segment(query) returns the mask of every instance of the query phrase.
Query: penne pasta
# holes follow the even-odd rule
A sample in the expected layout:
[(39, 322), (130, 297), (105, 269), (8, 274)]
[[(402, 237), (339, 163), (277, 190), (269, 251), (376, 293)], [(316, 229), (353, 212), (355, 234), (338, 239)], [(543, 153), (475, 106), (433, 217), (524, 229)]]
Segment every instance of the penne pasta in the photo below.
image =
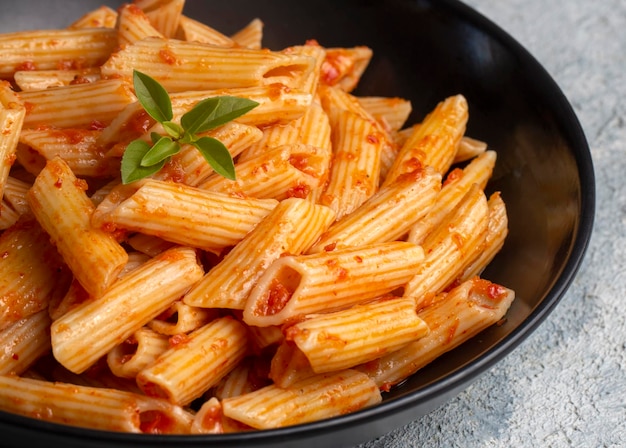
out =
[(488, 224), (488, 205), (483, 191), (474, 185), (461, 201), (459, 205), (442, 221), (441, 225), (424, 240), (423, 247), (425, 254), (424, 262), (414, 276), (406, 284), (404, 290), (404, 296), (413, 298), (418, 308), (427, 303), (431, 296), (441, 292), (458, 277), (477, 254), (484, 243), (486, 237)]
[(43, 90), (56, 87), (63, 87), (75, 84), (91, 83), (101, 80), (99, 67), (91, 67), (90, 68), (69, 70), (21, 70), (14, 73), (14, 81), (21, 91), (26, 91)]
[[(144, 8), (147, 16), (156, 29), (168, 38), (174, 37), (178, 29), (180, 20), (182, 16), (182, 11), (186, 0), (166, 0), (158, 3), (158, 7), (152, 7)], [(140, 0), (137, 4), (141, 7), (142, 3)]]
[(117, 44), (117, 31), (106, 28), (91, 28), (87, 27), (64, 30), (48, 30), (26, 31), (0, 34), (0, 78), (11, 78), (16, 71), (28, 69), (33, 70), (78, 69), (97, 66), (105, 62), (114, 50)]
[(437, 105), (419, 126), (415, 127), (414, 131), (403, 145), (385, 179), (385, 183), (389, 183), (402, 174), (413, 170), (416, 165), (427, 165), (431, 166), (443, 174), (449, 169), (454, 159), (459, 142), (464, 134), (468, 117), (468, 107), (466, 99), (461, 95), (457, 95), (448, 98)]
[(248, 351), (246, 329), (242, 323), (230, 317), (224, 317), (215, 320), (187, 335), (182, 335), (172, 347), (162, 354), (150, 365), (137, 374), (137, 383), (147, 396), (166, 398), (174, 404), (185, 405), (189, 403), (211, 387), (216, 384), (244, 358)]
[(386, 128), (390, 131), (396, 131), (400, 130), (407, 120), (412, 110), (411, 102), (405, 99), (396, 97), (392, 98), (380, 97), (371, 97), (359, 97), (358, 100), (361, 106), (370, 114), (379, 121), (383, 123)]
[(120, 48), (130, 45), (143, 39), (151, 37), (164, 38), (163, 34), (153, 26), (148, 16), (135, 4), (124, 4), (118, 10), (118, 16), (116, 24), (118, 43)]
[(299, 198), (290, 198), (283, 201), (225, 256), (221, 262), (207, 273), (202, 280), (187, 293), (183, 300), (188, 305), (211, 308), (244, 309), (249, 293), (269, 266), (283, 255), (291, 253), (298, 254), (308, 248), (330, 224), (334, 218), (332, 210)]
[(247, 324), (256, 326), (279, 325), (296, 319), (307, 314), (340, 310), (390, 292), (403, 285), (414, 276), (424, 259), (424, 253), (421, 247), (405, 242), (388, 242), (309, 255), (291, 256), (284, 256), (275, 261), (260, 278), (251, 292), (245, 305), (243, 319)]
[(242, 197), (253, 197), (261, 199), (275, 199), (280, 201), (290, 197), (297, 197), (303, 199), (309, 196), (312, 191), (316, 190), (327, 176), (330, 163), (330, 158), (327, 152), (310, 145), (298, 144), (281, 146), (268, 150), (258, 156), (236, 164), (237, 179), (233, 181), (216, 174), (212, 175), (198, 187), (207, 190)]
[(0, 318), (0, 411), (104, 431), (167, 434), (223, 434), (285, 427), (346, 414), (380, 403), (382, 394), (446, 352), (503, 318), (516, 293), (479, 277), (503, 247), (509, 228), (506, 206), (498, 191), (487, 197), (485, 191), (495, 169), (496, 153), (484, 142), (465, 136), (470, 107), (462, 94), (446, 97), (418, 124), (409, 123), (413, 107), (409, 98), (376, 96), (368, 85), (355, 93), (374, 54), (369, 46), (325, 47), (314, 39), (273, 49), (263, 47), (263, 22), (256, 18), (230, 36), (183, 13), (186, 0), (133, 0), (114, 10), (105, 6), (87, 12), (65, 29), (0, 34)]
[(430, 328), (417, 316), (414, 299), (383, 297), (373, 302), (357, 305), (345, 310), (326, 314), (310, 316), (286, 329), (286, 340), (291, 341), (303, 352), (315, 373), (323, 373), (347, 369), (378, 358), (387, 353), (392, 352), (428, 334)]
[(117, 12), (109, 7), (103, 5), (96, 9), (88, 12), (71, 24), (67, 29), (96, 28), (114, 28), (117, 20)]
[(460, 279), (461, 282), (480, 275), (484, 269), (493, 259), (502, 248), (508, 233), (508, 218), (506, 210), (506, 206), (499, 193), (495, 193), (489, 198), (488, 205), (488, 224), (487, 233), (483, 245), (477, 250), (478, 254), (476, 258), (466, 267)]
[(118, 159), (105, 156), (96, 142), (102, 131), (83, 129), (58, 129), (52, 128), (42, 129), (24, 129), (20, 135), (20, 142), (36, 151), (47, 160), (51, 160), (58, 156), (66, 162), (68, 166), (76, 176), (98, 178), (116, 176), (120, 169), (120, 163)]
[(136, 99), (126, 82), (119, 79), (111, 79), (88, 83), (34, 91), (22, 92), (21, 95), (27, 111), (24, 120), (24, 128), (36, 128), (40, 126), (54, 126), (64, 128), (101, 128), (115, 118), (121, 110)]
[(65, 286), (68, 273), (63, 261), (49, 240), (48, 236), (32, 217), (25, 216), (14, 225), (3, 232), (0, 236), (0, 252), (3, 256), (0, 266), (0, 330), (4, 329), (18, 321), (42, 310), (46, 310), (52, 298)]
[(93, 222), (96, 227), (119, 228), (155, 236), (176, 243), (218, 252), (224, 248), (237, 244), (266, 216), (277, 206), (278, 201), (270, 199), (246, 199), (230, 197), (223, 194), (210, 192), (174, 183), (154, 180), (147, 180), (114, 189), (98, 207), (93, 216)]
[(28, 369), (39, 358), (50, 351), (51, 345), (49, 332), (51, 320), (46, 310), (44, 309), (17, 321), (0, 331), (0, 375), (20, 375)]
[(381, 389), (386, 390), (402, 381), (444, 353), (449, 351), (502, 319), (512, 302), (515, 295), (512, 290), (479, 278), (473, 278), (461, 284), (449, 292), (443, 294), (431, 305), (417, 313), (430, 329), (429, 334), (397, 351), (383, 356), (377, 360), (364, 364), (356, 369), (367, 374)]
[(496, 153), (493, 151), (487, 151), (471, 161), (467, 166), (462, 169), (455, 169), (449, 173), (432, 207), (424, 218), (414, 223), (409, 232), (407, 239), (416, 244), (421, 244), (426, 236), (436, 227), (439, 226), (443, 218), (449, 213), (456, 208), (458, 204), (463, 197), (471, 188), (475, 183), (479, 188), (484, 189), (492, 174), (496, 161)]
[(237, 45), (252, 49), (262, 49), (263, 28), (264, 24), (259, 18), (254, 18), (252, 21), (232, 35), (231, 38)]
[(109, 431), (137, 433), (172, 434), (188, 433), (193, 420), (192, 414), (162, 399), (148, 397), (138, 394), (117, 390), (42, 381), (11, 376), (0, 376), (0, 409), (29, 417), (35, 415), (47, 421), (63, 424), (70, 423), (77, 426)]
[(92, 226), (91, 220), (95, 207), (85, 193), (86, 183), (77, 179), (63, 160), (58, 157), (48, 162), (35, 181), (28, 194), (28, 201), (35, 217), (41, 226), (49, 235), (51, 240), (78, 281), (92, 295), (99, 296), (115, 281), (128, 259), (128, 255), (112, 235)]
[(223, 48), (195, 42), (189, 42), (156, 38), (146, 38), (126, 47), (114, 54), (101, 67), (103, 76), (130, 79), (133, 70), (138, 70), (149, 75), (158, 81), (169, 91), (176, 92), (209, 89), (218, 89), (270, 85), (279, 83), (293, 89), (300, 88), (314, 67), (314, 59), (305, 55), (279, 53), (275, 52), (260, 52), (243, 48)]
[(196, 261), (196, 253), (193, 249), (181, 247), (164, 252), (122, 278), (95, 300), (84, 303), (66, 313), (54, 322), (51, 329), (52, 347), (55, 358), (70, 371), (80, 373), (84, 371), (100, 358), (166, 309), (202, 277), (203, 271)]
[(0, 80), (0, 134), (2, 137), (0, 140), (0, 198), (2, 198), (4, 190), (9, 174), (11, 168), (15, 160), (15, 156), (21, 130), (24, 122), (26, 111), (24, 104), (18, 96), (12, 90), (9, 83), (4, 81)]
[[(178, 38), (190, 42), (195, 42), (230, 48), (236, 45), (235, 41), (213, 28), (205, 24), (186, 16), (182, 15), (179, 21), (179, 27), (177, 33)], [(240, 45), (244, 47), (246, 45)]]
[(169, 337), (158, 333), (146, 327), (142, 327), (131, 335), (128, 339), (119, 344), (110, 351), (106, 355), (107, 364), (113, 374), (119, 377), (134, 379), (138, 373), (154, 363), (159, 356), (169, 349)]
[(309, 250), (308, 254), (348, 247), (393, 241), (399, 239), (409, 232), (412, 226), (426, 215), (433, 205), (441, 188), (441, 176), (428, 166), (425, 170), (417, 170), (400, 177), (394, 182), (382, 187), (369, 199), (357, 209), (334, 223)]
[(328, 418), (370, 406), (381, 401), (380, 391), (367, 376), (354, 370), (347, 370), (339, 372), (317, 375), (298, 382), (287, 388), (281, 388), (271, 385), (253, 392), (236, 397), (224, 399), (222, 403), (224, 415), (257, 429), (267, 429), (288, 426)]
[(190, 332), (208, 323), (218, 317), (218, 309), (209, 309), (190, 306), (182, 302), (182, 299), (175, 302), (165, 311), (148, 323), (148, 327), (160, 334), (172, 336)]

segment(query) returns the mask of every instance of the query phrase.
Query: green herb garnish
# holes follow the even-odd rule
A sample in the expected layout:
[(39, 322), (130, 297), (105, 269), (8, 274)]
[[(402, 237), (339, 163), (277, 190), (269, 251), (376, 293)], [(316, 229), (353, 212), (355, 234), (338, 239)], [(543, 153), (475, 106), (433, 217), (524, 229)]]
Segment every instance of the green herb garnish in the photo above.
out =
[(260, 104), (248, 99), (229, 96), (212, 97), (199, 102), (189, 111), (182, 116), (179, 124), (172, 122), (173, 116), (171, 100), (165, 88), (151, 77), (136, 70), (133, 73), (134, 90), (140, 103), (148, 114), (155, 120), (162, 125), (167, 135), (151, 134), (152, 145), (142, 139), (135, 140), (128, 145), (122, 158), (121, 167), (122, 182), (126, 184), (145, 178), (159, 171), (171, 157), (181, 150), (181, 144), (189, 144), (194, 146), (217, 173), (231, 180), (235, 180), (235, 171), (233, 159), (227, 148), (217, 139), (207, 136), (197, 135), (227, 123), (243, 115)]

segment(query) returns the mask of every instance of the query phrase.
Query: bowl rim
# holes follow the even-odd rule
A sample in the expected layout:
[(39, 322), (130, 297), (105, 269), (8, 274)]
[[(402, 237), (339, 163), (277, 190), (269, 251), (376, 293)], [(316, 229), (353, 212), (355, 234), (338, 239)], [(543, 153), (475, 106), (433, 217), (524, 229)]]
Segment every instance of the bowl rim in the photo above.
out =
[[(559, 86), (542, 64), (520, 43), (499, 26), (475, 9), (459, 0), (419, 0), (412, 3), (426, 2), (431, 9), (441, 11), (471, 25), (497, 41), (510, 52), (522, 58), (524, 66), (538, 78), (537, 90), (550, 95), (555, 115), (571, 148), (577, 165), (580, 183), (580, 194), (578, 198), (579, 214), (572, 233), (572, 239), (567, 252), (566, 260), (555, 281), (526, 319), (494, 346), (449, 374), (416, 390), (353, 413), (322, 420), (280, 428), (227, 434), (179, 435), (154, 435), (112, 432), (58, 424), (0, 411), (0, 422), (86, 442), (90, 439), (103, 441), (132, 443), (141, 446), (148, 444), (152, 446), (179, 445), (196, 446), (207, 443), (227, 445), (235, 443), (267, 443), (283, 441), (291, 437), (311, 436), (319, 432), (327, 432), (374, 421), (414, 407), (418, 404), (458, 390), (477, 378), (502, 359), (523, 342), (548, 316), (562, 299), (578, 272), (588, 248), (593, 231), (596, 204), (595, 177), (591, 152), (581, 124), (572, 106)], [(418, 419), (422, 413), (412, 419)]]

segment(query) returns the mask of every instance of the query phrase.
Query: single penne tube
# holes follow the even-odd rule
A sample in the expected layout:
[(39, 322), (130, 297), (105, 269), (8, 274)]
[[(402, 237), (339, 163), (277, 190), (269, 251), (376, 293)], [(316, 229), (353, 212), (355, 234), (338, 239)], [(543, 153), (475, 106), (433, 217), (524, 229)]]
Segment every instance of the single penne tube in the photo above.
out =
[(309, 250), (308, 254), (324, 251), (369, 244), (393, 241), (399, 239), (409, 231), (414, 223), (423, 218), (434, 203), (441, 188), (441, 175), (431, 168), (427, 167), (422, 170), (418, 170), (399, 177), (396, 181), (380, 188), (374, 195), (354, 211), (335, 222), (331, 226)]
[(148, 323), (148, 327), (160, 334), (171, 336), (190, 332), (202, 326), (219, 317), (219, 313), (217, 309), (209, 309), (190, 306), (182, 302), (182, 300), (179, 300), (170, 305), (170, 307), (158, 316)]
[(288, 55), (278, 52), (260, 51), (243, 48), (225, 48), (194, 42), (155, 38), (146, 38), (124, 48), (110, 57), (101, 67), (103, 76), (131, 79), (133, 69), (149, 75), (162, 84), (168, 91), (175, 92), (209, 89), (218, 89), (279, 84), (283, 84), (290, 88), (298, 89), (302, 85), (313, 69), (315, 60), (309, 56), (296, 54)]
[(313, 101), (313, 95), (291, 88), (284, 84), (276, 83), (274, 84), (249, 87), (179, 92), (171, 94), (174, 121), (178, 119), (198, 102), (207, 98), (226, 95), (247, 98), (260, 104), (236, 120), (237, 122), (260, 127), (278, 124), (286, 124), (295, 119), (302, 117)]
[(307, 249), (328, 227), (334, 219), (334, 213), (328, 208), (300, 198), (290, 198), (282, 201), (214, 267), (205, 275), (203, 279), (186, 294), (183, 300), (186, 304), (194, 306), (212, 308), (244, 309), (249, 294), (259, 278), (275, 260), (287, 253), (297, 254)]
[(190, 431), (191, 434), (211, 434), (240, 433), (246, 431), (251, 431), (253, 428), (231, 419), (224, 416), (222, 409), (221, 403), (217, 397), (211, 397), (209, 400), (205, 401), (195, 415)]
[(242, 47), (253, 49), (261, 49), (262, 47), (263, 30), (264, 24), (259, 18), (254, 18), (245, 26), (233, 34), (231, 38), (235, 43)]
[(48, 161), (45, 168), (40, 172), (28, 194), (28, 201), (34, 215), (41, 226), (49, 235), (51, 240), (81, 285), (92, 295), (98, 296), (114, 282), (127, 261), (127, 253), (111, 234), (91, 226), (91, 218), (95, 208), (85, 191), (87, 186), (84, 181), (79, 181), (64, 161), (58, 157)]
[(17, 321), (8, 327), (0, 331), (0, 375), (20, 375), (24, 372), (38, 359), (45, 354), (50, 351), (51, 346), (50, 341), (50, 326), (51, 320), (46, 309), (45, 309)]
[(233, 246), (243, 239), (256, 225), (276, 207), (278, 201), (270, 199), (237, 198), (175, 183), (148, 179), (115, 189), (108, 196), (98, 207), (93, 216), (93, 224), (98, 227), (125, 229), (159, 237), (171, 242), (217, 252), (226, 247)]
[(292, 144), (273, 148), (255, 157), (235, 165), (237, 176), (236, 180), (230, 180), (218, 174), (212, 175), (198, 187), (207, 190), (237, 196), (265, 199), (273, 198), (280, 201), (289, 197), (307, 198), (312, 191), (319, 188), (322, 182), (326, 178), (330, 163), (330, 158), (328, 153), (313, 146), (301, 144)]
[(487, 233), (488, 223), (488, 207), (486, 198), (482, 190), (474, 185), (457, 206), (425, 240), (422, 245), (425, 253), (424, 261), (413, 277), (406, 284), (404, 290), (404, 296), (414, 298), (418, 309), (433, 296), (441, 292), (461, 275), (463, 271), (474, 258), (483, 244)]
[(484, 189), (492, 175), (495, 165), (497, 156), (496, 152), (490, 150), (482, 154), (473, 160), (466, 166), (462, 169), (458, 168), (451, 171), (444, 182), (435, 202), (424, 218), (417, 221), (410, 230), (407, 240), (416, 244), (421, 244), (426, 237), (434, 228), (438, 226), (442, 219), (453, 210), (454, 210), (459, 202), (475, 183), (479, 188)]
[(35, 91), (22, 92), (21, 95), (27, 110), (24, 122), (24, 128), (36, 128), (43, 125), (70, 128), (78, 128), (96, 125), (101, 127), (107, 124), (116, 117), (119, 112), (136, 99), (129, 85), (121, 79), (110, 79), (89, 83), (72, 85)]
[(98, 137), (102, 132), (98, 130), (46, 128), (42, 129), (24, 129), (20, 135), (20, 142), (41, 154), (47, 160), (51, 160), (58, 156), (66, 162), (69, 167), (76, 176), (97, 178), (114, 176), (118, 174), (120, 169), (120, 163), (119, 159), (105, 156), (97, 144)]
[(117, 20), (117, 12), (111, 8), (104, 5), (86, 13), (71, 24), (67, 29), (96, 28), (114, 28)]
[(17, 147), (19, 140), (19, 135), (23, 125), (26, 113), (26, 109), (24, 104), (16, 93), (12, 89), (8, 82), (0, 80), (0, 137), (0, 159), (2, 162), (0, 165), (0, 199), (3, 196), (4, 188), (8, 178), (10, 170), (14, 162)]
[(224, 317), (215, 320), (187, 335), (183, 335), (178, 342), (156, 359), (153, 363), (137, 374), (137, 383), (147, 396), (165, 398), (174, 404), (185, 405), (199, 397), (207, 390), (216, 384), (242, 360), (248, 354), (247, 333), (246, 327), (242, 323), (231, 317)]
[(62, 365), (72, 372), (81, 373), (103, 356), (169, 307), (171, 303), (178, 299), (196, 282), (202, 277), (203, 271), (196, 258), (196, 251), (186, 247), (178, 247), (162, 253), (126, 275), (95, 300), (81, 304), (54, 321), (51, 330), (52, 346), (55, 357)]
[(453, 164), (461, 163), (472, 159), (482, 154), (487, 150), (488, 146), (486, 142), (469, 137), (465, 136), (460, 140)]
[(51, 422), (108, 431), (138, 433), (169, 434), (181, 434), (188, 433), (193, 420), (192, 414), (162, 399), (148, 397), (134, 393), (104, 388), (81, 386), (73, 384), (55, 383), (12, 376), (0, 376), (0, 410), (30, 417), (35, 415), (44, 420)]
[(417, 315), (430, 327), (430, 332), (422, 338), (410, 343), (399, 350), (362, 365), (356, 368), (365, 373), (380, 387), (386, 390), (390, 387), (399, 383), (438, 357), (463, 343), (488, 327), (500, 321), (505, 315), (515, 296), (515, 291), (476, 277), (461, 284), (452, 290), (443, 294), (431, 305), (420, 311)]
[(505, 204), (501, 197), (500, 193), (493, 193), (489, 199), (488, 204), (489, 212), (487, 233), (483, 245), (478, 249), (476, 258), (467, 266), (461, 276), (460, 281), (464, 281), (476, 276), (480, 275), (485, 268), (493, 259), (502, 248), (508, 233), (508, 218)]
[(430, 165), (443, 175), (450, 167), (454, 159), (459, 142), (464, 134), (468, 118), (468, 106), (466, 100), (461, 94), (447, 98), (438, 104), (427, 116), (420, 125), (415, 127), (414, 131), (403, 145), (385, 179), (385, 183), (389, 183), (402, 174), (414, 169), (416, 165)]
[(384, 122), (390, 131), (397, 131), (403, 127), (412, 111), (412, 106), (410, 101), (402, 98), (394, 97), (383, 97), (369, 96), (367, 97), (357, 97), (358, 101), (366, 111), (379, 121)]
[(390, 295), (369, 303), (359, 304), (345, 310), (326, 314), (309, 316), (304, 320), (285, 329), (286, 340), (293, 341), (300, 351), (304, 353), (315, 373), (323, 373), (347, 369), (374, 360), (387, 353), (392, 352), (428, 334), (429, 328), (417, 315), (414, 299), (408, 298), (397, 298)]
[(169, 339), (167, 335), (160, 334), (146, 327), (142, 327), (131, 335), (130, 337), (112, 349), (106, 356), (107, 364), (112, 373), (118, 377), (127, 378), (135, 378), (138, 373), (153, 363), (162, 354), (170, 348)]
[[(164, 180), (171, 180), (191, 186), (198, 186), (214, 173), (213, 169), (199, 151), (191, 145), (185, 144), (181, 146), (181, 151), (172, 157), (162, 170), (155, 174), (152, 178)], [(217, 139), (224, 144), (233, 158), (237, 157), (242, 151), (262, 138), (262, 132), (258, 127), (235, 122), (230, 122), (202, 135)]]
[(160, 3), (158, 7), (154, 8), (145, 8), (146, 14), (157, 30), (159, 30), (165, 37), (170, 38), (174, 37), (178, 29), (180, 20), (184, 6), (186, 0), (169, 0)]
[(378, 403), (382, 400), (378, 387), (364, 374), (351, 369), (345, 371), (317, 375), (298, 382), (287, 388), (280, 388), (274, 384), (244, 395), (223, 399), (222, 404), (224, 415), (257, 429), (271, 429), (320, 420), (358, 410)]
[(369, 47), (363, 46), (358, 46), (350, 48), (326, 48), (326, 54), (324, 62), (321, 69), (322, 73), (320, 79), (323, 84), (331, 86), (336, 86), (347, 92), (352, 91), (357, 85), (360, 79), (372, 58), (373, 52)]
[(308, 255), (299, 255), (283, 256), (274, 262), (258, 280), (245, 305), (243, 317), (247, 324), (256, 326), (279, 325), (309, 314), (336, 311), (361, 303), (392, 291), (403, 285), (416, 274), (424, 258), (424, 252), (420, 246), (398, 241), (394, 242), (374, 244)]
[(14, 77), (14, 81), (21, 91), (45, 90), (49, 88), (69, 86), (73, 84), (95, 82), (101, 80), (99, 67), (91, 67), (85, 69), (63, 70), (23, 70), (15, 72)]
[(115, 30), (104, 28), (79, 28), (68, 30), (49, 30), (23, 31), (11, 33), (3, 33), (0, 37), (0, 78), (11, 78), (16, 71), (23, 70), (47, 70), (63, 68), (72, 69), (98, 66), (107, 60), (117, 45), (117, 34)]
[(302, 351), (291, 341), (284, 341), (280, 344), (271, 360), (269, 377), (278, 387), (285, 388), (289, 387), (298, 382), (316, 375), (311, 366), (310, 362)]
[(25, 216), (20, 221), (0, 234), (0, 252), (3, 256), (0, 266), (0, 330), (4, 329), (21, 319), (47, 308), (51, 299), (54, 295), (56, 289), (62, 289), (65, 283), (64, 278), (68, 276), (67, 268), (54, 247), (50, 242), (48, 234), (31, 218)]
[(349, 111), (344, 110), (330, 116), (330, 122), (333, 135), (332, 143), (334, 156), (328, 184), (320, 198), (320, 203), (330, 207), (335, 211), (338, 220), (352, 212), (373, 195), (378, 188), (380, 168), (380, 156), (385, 140), (385, 135), (380, 131), (375, 123)]
[(116, 26), (118, 38), (118, 43), (121, 49), (127, 45), (132, 44), (144, 38), (153, 37), (163, 38), (164, 37), (152, 24), (144, 12), (135, 4), (123, 4), (118, 10), (118, 16)]
[(177, 33), (177, 38), (190, 42), (196, 42), (229, 48), (235, 46), (236, 44), (232, 39), (215, 29), (203, 23), (186, 16), (182, 15), (179, 21), (179, 27)]

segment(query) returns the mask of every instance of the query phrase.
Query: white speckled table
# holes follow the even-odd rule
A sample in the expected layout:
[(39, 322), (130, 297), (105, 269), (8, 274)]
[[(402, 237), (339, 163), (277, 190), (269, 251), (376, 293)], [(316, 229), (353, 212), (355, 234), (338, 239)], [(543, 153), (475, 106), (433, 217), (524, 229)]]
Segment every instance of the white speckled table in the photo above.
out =
[(361, 448), (437, 447), (626, 447), (626, 175), (626, 0), (569, 0), (560, 2), (539, 0), (465, 0), (468, 4), (499, 25), (526, 47), (545, 67), (559, 85), (573, 106), (585, 131), (593, 157), (597, 181), (597, 206), (595, 228), (587, 254), (576, 279), (553, 313), (522, 345), (458, 396), (430, 414), (383, 437), (365, 444)]

